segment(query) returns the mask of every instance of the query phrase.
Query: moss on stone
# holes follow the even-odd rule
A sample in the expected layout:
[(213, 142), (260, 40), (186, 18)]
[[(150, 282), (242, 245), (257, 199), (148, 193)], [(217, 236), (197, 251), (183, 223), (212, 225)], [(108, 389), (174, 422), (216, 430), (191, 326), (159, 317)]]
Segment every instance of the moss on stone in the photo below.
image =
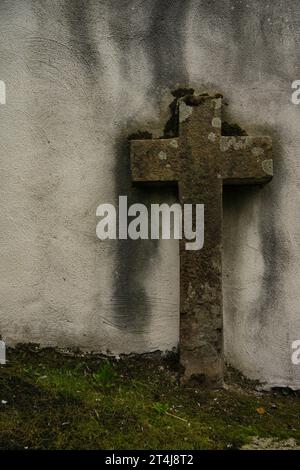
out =
[[(94, 355), (63, 355), (54, 350), (23, 347), (8, 351), (8, 366), (0, 366), (0, 449), (21, 449), (25, 448), (44, 449), (215, 449), (238, 448), (251, 442), (253, 438), (293, 439), (300, 444), (300, 399), (295, 395), (284, 396), (280, 393), (265, 393), (253, 391), (247, 382), (231, 383), (224, 389), (216, 391), (208, 391), (180, 388), (177, 383), (177, 361), (172, 357), (162, 358), (159, 354), (123, 357), (117, 361)], [(266, 410), (263, 416), (257, 412), (257, 408)]]

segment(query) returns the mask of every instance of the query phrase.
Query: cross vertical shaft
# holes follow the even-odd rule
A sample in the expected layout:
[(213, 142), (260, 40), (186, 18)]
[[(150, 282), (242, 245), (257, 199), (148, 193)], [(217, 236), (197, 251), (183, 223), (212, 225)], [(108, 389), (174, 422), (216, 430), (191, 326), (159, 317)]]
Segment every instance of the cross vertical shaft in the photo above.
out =
[[(205, 222), (205, 234), (203, 249), (196, 251), (185, 250), (186, 239), (182, 240), (180, 244), (180, 278), (181, 282), (180, 297), (180, 360), (182, 372), (181, 377), (182, 383), (189, 383), (193, 385), (217, 386), (222, 384), (223, 374), (222, 268), (222, 178), (217, 174), (218, 166), (218, 158), (216, 141), (220, 139), (221, 131), (221, 124), (220, 113), (221, 109), (220, 98), (213, 101), (206, 100), (198, 107), (187, 107), (185, 103), (181, 103), (179, 108), (180, 124), (179, 143), (181, 167), (179, 183), (179, 199), (182, 204), (204, 204)], [(189, 117), (185, 119), (190, 111)]]

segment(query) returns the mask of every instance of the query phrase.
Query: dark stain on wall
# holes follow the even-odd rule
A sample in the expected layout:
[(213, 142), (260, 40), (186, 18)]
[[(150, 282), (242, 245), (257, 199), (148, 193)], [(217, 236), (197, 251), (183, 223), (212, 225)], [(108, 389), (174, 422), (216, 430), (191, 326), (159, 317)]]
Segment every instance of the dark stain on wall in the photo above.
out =
[[(114, 315), (114, 321), (122, 329), (139, 334), (147, 331), (151, 316), (151, 300), (148, 296), (146, 290), (146, 283), (147, 273), (151, 263), (157, 259), (158, 240), (128, 240), (118, 240), (115, 261), (112, 300)], [(129, 146), (126, 138), (120, 138), (116, 145), (117, 162), (115, 170), (117, 196), (122, 195), (128, 195), (128, 206), (134, 203), (144, 203), (150, 212), (150, 205), (153, 201), (157, 202), (157, 189), (149, 187), (145, 188), (139, 187), (132, 187), (129, 163)], [(163, 193), (159, 192), (161, 201), (165, 200)], [(116, 203), (118, 208), (118, 199)]]
[(275, 311), (284, 313), (283, 306), (280, 305), (284, 296), (284, 280), (285, 268), (288, 264), (291, 258), (291, 254), (286, 242), (286, 237), (284, 234), (284, 221), (278, 218), (278, 210), (281, 200), (281, 194), (285, 187), (285, 176), (286, 172), (285, 163), (282, 157), (282, 149), (280, 143), (280, 131), (278, 128), (276, 133), (273, 129), (268, 131), (273, 137), (274, 171), (274, 177), (270, 187), (266, 193), (267, 199), (260, 215), (260, 222), (259, 229), (262, 246), (262, 253), (264, 261), (264, 269), (263, 278), (257, 304), (257, 308), (255, 314), (261, 324), (266, 325), (267, 319), (270, 321)]
[(93, 25), (92, 18), (90, 18), (91, 6), (94, 2), (93, 0), (84, 0), (86, 1), (78, 0), (65, 0), (63, 7), (64, 14), (69, 28), (70, 36), (70, 41), (76, 51), (80, 53), (81, 58), (81, 62), (86, 68), (87, 73), (92, 76), (96, 73), (100, 63), (100, 57), (93, 37), (92, 36)]
[[(224, 211), (233, 214), (235, 213), (237, 218), (243, 217), (244, 209), (253, 200), (255, 205), (255, 197), (262, 190), (262, 202), (258, 228), (261, 242), (261, 252), (264, 264), (263, 276), (257, 296), (257, 302), (253, 308), (248, 307), (249, 320), (251, 324), (255, 323), (263, 327), (268, 325), (275, 312), (284, 311), (280, 304), (283, 298), (285, 264), (289, 263), (291, 255), (283, 233), (284, 222), (279, 220), (277, 207), (280, 203), (281, 193), (284, 188), (284, 182), (285, 166), (282, 157), (282, 151), (279, 142), (280, 129), (277, 133), (274, 129), (268, 128), (262, 134), (271, 136), (273, 140), (274, 178), (268, 185), (261, 187), (241, 186), (237, 188), (228, 186), (224, 187), (223, 198)], [(235, 287), (235, 275), (238, 271), (239, 255), (244, 246), (241, 242), (237, 231), (230, 230), (230, 234), (240, 240), (235, 243), (230, 243), (236, 247), (231, 254), (230, 262), (233, 269), (231, 283)], [(230, 302), (233, 306), (237, 303), (234, 298), (235, 294), (239, 298), (239, 291), (229, 287), (231, 297)], [(239, 312), (227, 312), (232, 315)]]
[[(185, 83), (187, 79), (184, 48), (185, 19), (188, 11), (190, 1), (172, 0), (157, 0), (152, 2), (148, 20), (147, 34), (140, 39), (144, 49), (153, 68), (154, 75), (150, 90), (145, 90), (155, 96), (155, 89), (162, 89), (167, 87), (174, 88), (177, 83)], [(137, 333), (146, 332), (151, 318), (151, 299), (147, 295), (145, 279), (149, 269), (149, 261), (158, 257), (158, 240), (119, 240), (115, 264), (115, 275), (113, 293), (114, 314), (116, 323), (124, 328)], [(128, 204), (139, 202), (145, 204), (149, 209), (151, 203), (175, 202), (177, 194), (176, 189), (170, 188), (132, 187), (129, 165), (129, 147), (125, 137), (121, 137), (116, 144), (117, 159), (114, 173), (115, 175), (116, 195), (128, 195)], [(126, 60), (131, 50), (131, 37), (128, 33), (127, 21), (130, 22), (130, 6), (137, 3), (125, 1), (124, 6), (118, 3), (119, 9), (114, 13), (119, 17), (123, 17), (122, 22), (114, 17), (112, 26), (114, 37), (123, 58), (121, 62), (122, 76), (126, 77), (128, 73), (128, 65)], [(141, 122), (139, 127), (143, 129), (145, 123)], [(124, 123), (124, 136), (126, 132), (126, 123)], [(144, 9), (150, 6), (145, 4)], [(118, 35), (116, 28), (118, 24)]]
[(177, 84), (186, 84), (188, 80), (188, 74), (185, 60), (186, 56), (185, 52), (186, 18), (190, 5), (190, 0), (163, 0), (155, 0), (150, 19), (150, 26), (146, 44), (149, 56), (149, 62), (153, 65), (154, 77), (154, 86), (165, 87), (173, 87)]
[[(283, 40), (283, 38), (289, 37), (289, 52), (297, 49), (297, 35), (292, 31), (291, 26), (295, 27), (296, 23), (300, 28), (300, 22), (295, 2), (291, 0), (284, 2), (261, 2), (261, 0), (254, 0), (250, 2), (243, 1), (237, 2), (231, 2), (233, 7), (228, 10), (230, 15), (226, 23), (231, 26), (231, 32), (234, 43), (238, 46), (236, 49), (235, 59), (236, 63), (235, 67), (241, 80), (246, 81), (252, 79), (256, 76), (261, 80), (272, 77), (289, 81), (290, 79), (288, 65), (282, 66), (282, 55), (286, 52)], [(222, 2), (219, 7), (222, 8)]]
[[(123, 77), (128, 74), (128, 65), (127, 58), (132, 52), (132, 45), (137, 49), (142, 48), (148, 57), (148, 61), (151, 65), (151, 71), (153, 78), (150, 91), (152, 95), (159, 88), (173, 88), (177, 85), (186, 83), (188, 79), (185, 57), (186, 17), (189, 10), (191, 0), (154, 0), (150, 2), (138, 2), (134, 0), (125, 0), (112, 3), (108, 19), (111, 31), (120, 51), (121, 65)], [(142, 22), (143, 26), (137, 27)]]

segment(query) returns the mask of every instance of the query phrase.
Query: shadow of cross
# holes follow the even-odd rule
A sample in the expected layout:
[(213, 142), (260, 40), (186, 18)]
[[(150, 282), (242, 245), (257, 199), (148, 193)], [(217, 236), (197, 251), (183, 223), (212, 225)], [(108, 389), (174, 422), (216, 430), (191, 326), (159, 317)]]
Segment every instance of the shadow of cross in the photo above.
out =
[(185, 250), (185, 237), (180, 242), (180, 345), (181, 383), (193, 386), (201, 385), (209, 387), (217, 387), (223, 385), (223, 324), (222, 301), (222, 184), (264, 184), (272, 179), (272, 142), (270, 137), (228, 136), (221, 136), (221, 117), (222, 99), (210, 96), (193, 101), (191, 106), (184, 98), (179, 101), (179, 137), (170, 139), (131, 140), (130, 148), (132, 180), (137, 183), (156, 182), (178, 184), (179, 199), (181, 204), (204, 204), (204, 244), (202, 250), (190, 251)]

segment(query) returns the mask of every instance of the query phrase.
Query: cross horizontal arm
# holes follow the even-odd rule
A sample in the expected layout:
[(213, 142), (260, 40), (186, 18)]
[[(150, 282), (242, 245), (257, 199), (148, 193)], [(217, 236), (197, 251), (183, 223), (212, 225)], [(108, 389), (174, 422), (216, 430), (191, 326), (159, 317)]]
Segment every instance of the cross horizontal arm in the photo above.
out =
[(272, 141), (270, 137), (228, 136), (221, 136), (220, 144), (221, 156), (221, 172), (225, 184), (243, 184), (264, 183), (270, 181), (273, 175), (272, 145)]
[(172, 139), (134, 140), (130, 142), (131, 167), (132, 179), (135, 182), (172, 182), (178, 181), (179, 175), (179, 145), (177, 137)]

